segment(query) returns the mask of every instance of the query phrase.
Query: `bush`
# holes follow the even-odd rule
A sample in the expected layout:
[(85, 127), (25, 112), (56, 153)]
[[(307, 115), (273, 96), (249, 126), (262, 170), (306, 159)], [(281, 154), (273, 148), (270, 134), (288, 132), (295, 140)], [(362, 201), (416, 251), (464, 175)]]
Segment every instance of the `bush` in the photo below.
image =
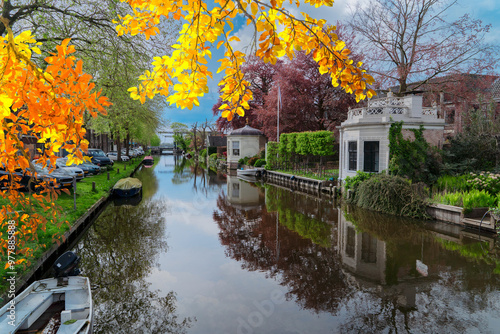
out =
[(265, 160), (266, 156), (266, 152), (265, 149), (263, 149), (259, 152), (258, 156), (259, 158)]
[(414, 134), (415, 140), (405, 140), (402, 132), (403, 126), (403, 121), (391, 124), (389, 132), (389, 144), (390, 154), (389, 169), (391, 174), (408, 178), (414, 182), (423, 182), (429, 185), (434, 183), (440, 173), (441, 165), (439, 161), (440, 157), (439, 153), (426, 142), (423, 133), (425, 128), (421, 125), (419, 129), (408, 129)]
[(433, 196), (432, 201), (436, 203), (463, 207), (465, 213), (469, 212), (475, 208), (491, 207), (496, 206), (497, 198), (486, 191), (474, 189), (468, 192), (446, 192), (442, 194), (437, 194)]
[(377, 174), (364, 181), (359, 184), (354, 203), (362, 208), (369, 209), (389, 214), (417, 218), (422, 218), (427, 217), (426, 210), (427, 203), (425, 202), (426, 195), (422, 184), (416, 185), (412, 185), (410, 181), (401, 177), (382, 174)]
[(208, 150), (204, 149), (200, 151), (199, 156), (202, 157), (202, 158), (207, 156), (207, 151)]
[(247, 165), (254, 166), (255, 162), (259, 159), (256, 157), (252, 157), (248, 159), (247, 164)]
[(278, 143), (276, 142), (268, 142), (267, 145), (266, 157), (266, 161), (268, 162), (266, 165), (266, 170), (267, 168), (271, 169), (276, 168), (278, 163)]
[(500, 192), (500, 174), (496, 174), (487, 172), (482, 172), (477, 174), (471, 173), (465, 176), (469, 185), (471, 189), (485, 190), (491, 193), (496, 193)]
[(255, 162), (254, 166), (256, 167), (260, 167), (266, 164), (266, 161), (263, 159), (259, 159)]
[(242, 165), (245, 164), (245, 160), (242, 158), (238, 160), (238, 164)]
[(471, 187), (470, 183), (468, 183), (468, 176), (463, 175), (459, 176), (444, 175), (440, 176), (436, 182), (436, 189), (441, 192), (442, 191), (452, 192), (459, 191), (468, 191)]
[(242, 164), (248, 165), (248, 162), (250, 158), (248, 157), (244, 157), (243, 160), (244, 163)]
[(217, 159), (217, 153), (212, 153), (212, 155), (211, 153), (209, 157), (212, 159)]

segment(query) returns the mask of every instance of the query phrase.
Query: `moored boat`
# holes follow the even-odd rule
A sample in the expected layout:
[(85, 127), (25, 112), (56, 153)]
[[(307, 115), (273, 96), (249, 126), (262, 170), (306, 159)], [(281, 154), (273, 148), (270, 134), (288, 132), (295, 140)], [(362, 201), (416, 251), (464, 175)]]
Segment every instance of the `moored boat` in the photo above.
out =
[(149, 168), (153, 166), (154, 162), (154, 160), (152, 156), (146, 156), (145, 158), (144, 156), (143, 163), (144, 167)]
[(56, 273), (56, 278), (50, 278), (36, 281), (0, 309), (0, 333), (11, 334), (36, 333), (59, 334), (90, 334), (93, 330), (93, 309), (90, 282), (87, 277), (77, 276), (80, 272), (76, 267), (80, 259), (72, 252), (67, 252), (60, 257), (53, 266)]
[(113, 191), (112, 189), (113, 194), (115, 194), (121, 197), (128, 197), (137, 195), (141, 190), (142, 188), (142, 183), (139, 179), (135, 178), (127, 177), (129, 178), (124, 178), (120, 180), (113, 186)]
[(263, 168), (253, 168), (255, 169), (250, 169), (242, 170), (244, 169), (238, 170), (237, 171), (237, 176), (240, 177), (240, 176), (247, 177), (260, 177), (266, 174), (266, 170)]

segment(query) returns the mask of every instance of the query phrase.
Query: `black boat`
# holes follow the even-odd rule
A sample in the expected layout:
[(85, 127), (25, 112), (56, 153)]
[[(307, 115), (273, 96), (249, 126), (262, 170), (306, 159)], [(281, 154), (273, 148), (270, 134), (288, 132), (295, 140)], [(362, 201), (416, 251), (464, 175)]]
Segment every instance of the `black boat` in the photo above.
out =
[(137, 195), (141, 190), (142, 188), (142, 183), (139, 179), (135, 178), (127, 177), (129, 178), (125, 178), (118, 181), (113, 188), (113, 194), (114, 194), (121, 197), (129, 197)]

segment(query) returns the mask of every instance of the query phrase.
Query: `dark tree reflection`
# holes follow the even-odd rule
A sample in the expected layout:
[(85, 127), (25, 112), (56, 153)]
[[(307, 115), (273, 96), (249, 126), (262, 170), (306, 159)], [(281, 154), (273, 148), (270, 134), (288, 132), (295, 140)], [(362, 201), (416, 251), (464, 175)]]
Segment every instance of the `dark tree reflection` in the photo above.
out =
[(175, 295), (172, 291), (165, 296), (161, 296), (159, 291), (150, 291), (150, 284), (145, 279), (158, 264), (158, 253), (166, 251), (164, 208), (164, 203), (147, 201), (136, 207), (119, 207), (109, 206), (91, 227), (85, 237), (78, 245), (77, 253), (82, 257), (81, 267), (95, 288), (93, 295), (95, 312), (94, 333), (185, 333), (190, 326), (191, 319), (179, 319), (176, 314)]
[[(221, 229), (219, 236), (222, 244), (226, 246), (226, 255), (242, 262), (242, 267), (252, 271), (265, 271), (269, 277), (273, 277), (279, 280), (281, 284), (289, 288), (288, 298), (293, 299), (304, 308), (318, 312), (322, 311), (336, 313), (340, 302), (350, 291), (343, 275), (337, 253), (332, 247), (322, 247), (300, 234), (287, 228), (286, 217), (278, 217), (279, 212), (268, 212), (266, 208), (254, 207), (246, 210), (240, 206), (233, 206), (228, 200), (225, 194), (221, 193), (217, 201), (217, 209), (212, 216)], [(313, 199), (301, 199), (298, 214), (311, 219), (307, 222), (314, 231), (315, 216), (324, 215), (320, 206), (307, 203)], [(322, 240), (331, 238), (332, 224), (325, 231), (324, 224), (320, 222), (319, 231), (328, 235), (322, 236)]]
[(499, 263), (498, 241), (494, 238), (487, 238), (447, 226), (430, 228), (425, 222), (393, 217), (364, 210), (337, 211), (331, 203), (267, 185), (265, 196), (265, 205), (245, 207), (241, 201), (244, 195), (240, 190), (237, 204), (231, 203), (233, 195), (220, 194), (213, 217), (220, 228), (219, 238), (228, 256), (241, 262), (243, 268), (253, 271), (262, 271), (288, 288), (287, 299), (293, 299), (303, 308), (319, 312), (327, 312), (337, 316), (341, 322), (334, 331), (344, 333), (393, 333), (402, 332), (435, 333), (440, 332), (459, 333), (469, 331), (488, 332), (492, 329), (491, 319), (500, 313), (500, 276), (496, 273)]

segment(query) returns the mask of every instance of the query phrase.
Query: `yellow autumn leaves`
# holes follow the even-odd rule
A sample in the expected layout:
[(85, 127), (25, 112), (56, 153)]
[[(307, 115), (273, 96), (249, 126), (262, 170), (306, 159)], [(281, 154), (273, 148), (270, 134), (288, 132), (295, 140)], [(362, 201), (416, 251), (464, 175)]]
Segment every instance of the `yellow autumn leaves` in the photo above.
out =
[[(238, 14), (247, 18), (246, 25), (252, 25), (259, 36), (254, 54), (267, 62), (275, 63), (278, 58), (285, 56), (293, 58), (297, 49), (313, 54), (315, 61), (319, 64), (321, 73), (330, 75), (334, 86), (340, 85), (346, 92), (355, 94), (358, 101), (376, 94), (369, 86), (373, 83), (373, 78), (362, 69), (360, 63), (356, 64), (349, 58), (350, 52), (334, 32), (334, 27), (327, 26), (326, 21), (313, 19), (303, 12), (300, 20), (287, 11), (282, 0), (273, 0), (269, 2), (250, 0), (216, 0), (215, 4), (201, 1), (143, 0), (121, 0), (129, 2), (135, 14), (119, 18), (117, 29), (118, 34), (143, 34), (147, 38), (158, 33), (157, 27), (162, 17), (171, 18), (185, 22), (180, 32), (172, 55), (155, 58), (153, 71), (147, 72), (142, 76), (140, 85), (130, 89), (132, 98), (143, 101), (158, 94), (166, 96), (168, 102), (182, 108), (191, 108), (199, 103), (198, 99), (208, 92), (208, 78), (213, 76), (206, 64), (211, 55), (211, 48), (225, 46), (225, 51), (217, 72), (224, 72), (224, 78), (219, 82), (221, 98), (224, 102), (221, 106), (222, 116), (231, 120), (235, 114), (242, 116), (253, 96), (249, 84), (245, 79), (240, 69), (245, 60), (246, 54), (233, 48), (231, 42), (235, 40), (234, 31), (234, 21)], [(314, 7), (333, 5), (333, 0), (304, 0)], [(299, 7), (300, 1), (293, 2)]]

